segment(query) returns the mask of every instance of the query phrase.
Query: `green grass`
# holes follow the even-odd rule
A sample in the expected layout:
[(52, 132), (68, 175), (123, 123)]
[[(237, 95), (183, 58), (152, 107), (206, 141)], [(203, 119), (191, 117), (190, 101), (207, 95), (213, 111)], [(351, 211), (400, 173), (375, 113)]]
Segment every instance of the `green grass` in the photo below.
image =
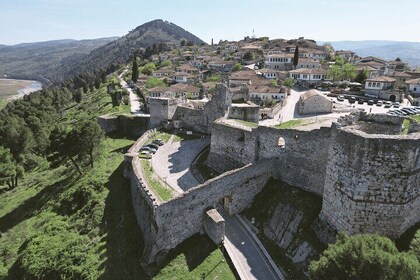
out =
[[(89, 241), (84, 250), (84, 260), (80, 266), (84, 267), (86, 274), (96, 278), (105, 273), (107, 268), (114, 269), (114, 274), (124, 275), (126, 270), (133, 270), (139, 274), (143, 273), (133, 257), (140, 259), (140, 253), (132, 251), (141, 249), (141, 234), (123, 233), (118, 226), (120, 224), (135, 231), (137, 229), (136, 220), (131, 208), (130, 191), (122, 177), (122, 164), (124, 153), (133, 142), (132, 140), (106, 138), (102, 145), (101, 151), (96, 161), (93, 169), (86, 168), (83, 176), (78, 177), (71, 164), (43, 171), (37, 170), (27, 174), (24, 179), (17, 188), (5, 194), (0, 195), (0, 202), (3, 206), (0, 213), (0, 229), (3, 234), (0, 240), (0, 279), (6, 275), (15, 275), (14, 279), (20, 279), (29, 272), (34, 273), (41, 270), (44, 264), (41, 260), (49, 257), (49, 252), (37, 247), (29, 241), (35, 238), (46, 240), (51, 237), (46, 228), (62, 228), (61, 223), (68, 225), (63, 230), (74, 236), (82, 238), (87, 237)], [(19, 260), (20, 257), (32, 260), (30, 267), (23, 267)], [(56, 244), (47, 244), (55, 250), (61, 251), (62, 241)], [(43, 257), (38, 259), (33, 256), (35, 248), (40, 251)], [(127, 262), (131, 262), (132, 266), (127, 268)], [(119, 235), (118, 239), (112, 235)]]
[(160, 180), (155, 177), (156, 176), (153, 172), (152, 166), (150, 161), (146, 159), (140, 159), (143, 170), (143, 173), (145, 177), (145, 179), (148, 185), (159, 197), (162, 201), (166, 201), (170, 200), (173, 196), (173, 191), (169, 189), (160, 183)]
[(153, 279), (156, 280), (164, 280), (169, 279), (173, 280), (180, 279), (203, 279), (203, 274), (207, 280), (214, 280), (218, 279), (225, 280), (236, 279), (222, 253), (206, 236), (193, 236), (177, 248), (170, 261), (166, 265)]
[(162, 140), (166, 143), (168, 142), (172, 135), (168, 133), (160, 131), (155, 131), (157, 132), (153, 132), (149, 137), (149, 138), (151, 142), (157, 139), (161, 139)]
[(420, 123), (420, 115), (413, 115), (415, 116), (410, 116), (419, 123)]
[(274, 127), (278, 129), (286, 129), (300, 126), (307, 125), (314, 123), (313, 121), (310, 121), (299, 119), (295, 120), (291, 120), (280, 124), (275, 126)]
[(410, 120), (406, 119), (403, 120), (403, 125), (402, 129), (400, 133), (402, 135), (408, 135), (409, 128), (410, 124)]
[(245, 126), (252, 128), (257, 128), (258, 126), (258, 124), (256, 123), (246, 121), (242, 120), (235, 119), (234, 121)]

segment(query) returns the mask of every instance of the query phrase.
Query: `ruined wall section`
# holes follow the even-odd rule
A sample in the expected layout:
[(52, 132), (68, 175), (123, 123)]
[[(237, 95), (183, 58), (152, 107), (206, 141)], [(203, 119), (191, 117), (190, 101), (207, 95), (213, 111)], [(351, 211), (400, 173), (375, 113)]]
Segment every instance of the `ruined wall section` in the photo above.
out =
[(149, 125), (150, 117), (146, 116), (139, 116), (124, 114), (119, 115), (105, 115), (98, 117), (98, 123), (101, 127), (105, 134), (112, 134), (114, 133), (126, 136), (131, 136), (138, 137), (142, 135), (148, 129)]
[(316, 194), (322, 195), (325, 181), (325, 177), (331, 138), (331, 128), (324, 127), (308, 131), (302, 131), (294, 129), (279, 129), (259, 126), (257, 130), (258, 132), (258, 159), (275, 159), (274, 168), (274, 177), (283, 181), (290, 185), (295, 186)]
[(162, 204), (156, 208), (155, 222), (156, 224), (156, 238), (154, 241), (156, 248), (156, 262), (160, 262), (162, 257), (166, 255), (169, 250), (174, 248), (183, 241), (195, 234), (204, 230), (204, 218), (208, 209), (213, 208), (220, 208), (222, 202), (227, 203), (225, 209), (230, 214), (234, 214), (239, 213), (251, 204), (254, 198), (262, 189), (267, 183), (272, 176), (272, 164), (269, 160), (253, 165), (251, 164), (236, 170), (227, 172), (192, 189), (169, 201)]
[(214, 121), (222, 117), (224, 117), (229, 107), (232, 103), (231, 94), (227, 87), (222, 84), (216, 84), (216, 91), (213, 95), (211, 100), (204, 105), (202, 109), (194, 109), (182, 106), (179, 106), (174, 114), (173, 119), (181, 122), (181, 127), (204, 133), (211, 133), (212, 126)]
[(260, 113), (260, 107), (257, 105), (252, 105), (232, 104), (232, 105), (228, 110), (228, 116), (226, 116), (230, 119), (237, 119), (255, 123), (259, 123)]
[(255, 162), (257, 153), (256, 151), (257, 135), (252, 129), (244, 127), (234, 127), (220, 121), (216, 121), (213, 125), (211, 137), (211, 146), (209, 156), (206, 163), (209, 166), (213, 169), (219, 172), (223, 172), (237, 168), (249, 163)]
[(326, 179), (321, 217), (340, 231), (344, 231), (350, 234), (376, 232), (390, 237), (397, 238), (409, 228), (419, 221), (420, 205), (419, 193), (420, 179), (420, 134), (409, 134), (409, 136), (368, 134), (359, 130), (354, 130), (351, 126), (335, 128), (331, 142), (332, 148), (327, 166)]
[(176, 109), (183, 101), (179, 98), (167, 98), (153, 97), (149, 97), (150, 119), (150, 128), (154, 128), (172, 119), (176, 111)]

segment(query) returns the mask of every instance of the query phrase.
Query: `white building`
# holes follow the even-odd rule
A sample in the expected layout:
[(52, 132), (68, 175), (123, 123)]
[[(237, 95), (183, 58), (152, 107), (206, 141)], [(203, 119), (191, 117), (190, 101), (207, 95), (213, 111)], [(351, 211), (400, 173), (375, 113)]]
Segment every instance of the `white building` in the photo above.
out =
[(395, 85), (397, 81), (396, 79), (386, 76), (381, 76), (371, 79), (367, 79), (365, 83), (365, 95), (371, 97), (393, 101), (397, 101), (401, 102), (403, 99), (403, 93), (395, 89)]
[(320, 68), (321, 66), (320, 61), (316, 59), (310, 58), (299, 58), (298, 61), (298, 65), (297, 63), (296, 69), (307, 68)]
[(275, 54), (266, 56), (265, 61), (265, 66), (266, 68), (278, 70), (283, 71), (287, 71), (292, 69), (293, 65), (293, 59), (294, 55), (289, 53), (284, 53), (280, 54)]
[(311, 84), (315, 84), (323, 82), (321, 81), (326, 81), (331, 80), (328, 76), (328, 70), (323, 69), (319, 68), (300, 68), (302, 69), (298, 69), (290, 71), (289, 72), (289, 77), (294, 80), (302, 83)]
[(298, 110), (299, 114), (312, 114), (331, 113), (333, 109), (333, 102), (325, 96), (319, 93), (315, 90), (309, 90), (300, 96), (298, 103)]
[(285, 98), (286, 94), (286, 92), (284, 88), (280, 87), (274, 87), (262, 85), (257, 85), (259, 86), (250, 86), (249, 89), (249, 96), (251, 100), (270, 100), (270, 99), (274, 100), (278, 102)]
[(415, 98), (420, 97), (420, 78), (416, 78), (418, 79), (414, 79), (406, 81), (409, 87), (408, 90)]

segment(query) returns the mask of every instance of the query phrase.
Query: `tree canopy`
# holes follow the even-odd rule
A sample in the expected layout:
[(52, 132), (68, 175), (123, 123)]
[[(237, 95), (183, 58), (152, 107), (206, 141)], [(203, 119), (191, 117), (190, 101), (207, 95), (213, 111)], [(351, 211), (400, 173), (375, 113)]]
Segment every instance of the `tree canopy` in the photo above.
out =
[(340, 233), (337, 237), (337, 242), (329, 246), (318, 261), (314, 261), (310, 264), (309, 271), (312, 279), (338, 279), (342, 280), (347, 279), (351, 280), (362, 279), (369, 279), (373, 280), (380, 279), (399, 279), (404, 280), (415, 279), (419, 279), (420, 275), (420, 265), (419, 261), (414, 254), (408, 253), (400, 253), (393, 242), (388, 238), (373, 234), (358, 235), (350, 236)]

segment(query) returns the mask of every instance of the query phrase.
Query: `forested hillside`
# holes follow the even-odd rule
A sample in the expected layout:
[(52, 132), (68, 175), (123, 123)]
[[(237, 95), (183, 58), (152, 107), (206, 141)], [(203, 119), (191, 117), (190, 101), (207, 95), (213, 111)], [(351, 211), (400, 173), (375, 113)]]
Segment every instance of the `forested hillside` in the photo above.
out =
[(115, 80), (115, 76), (110, 76), (102, 80), (98, 88), (91, 91), (73, 93), (65, 88), (53, 88), (30, 94), (23, 99), (10, 102), (0, 113), (0, 202), (2, 206), (0, 210), (0, 279), (97, 279), (103, 277), (110, 279), (124, 279), (128, 275), (138, 275), (141, 279), (143, 274), (138, 263), (141, 250), (141, 234), (137, 228), (134, 215), (130, 207), (129, 189), (125, 185), (122, 175), (122, 164), (124, 151), (134, 142), (130, 139), (105, 137), (96, 122), (98, 114), (129, 111), (127, 105), (112, 107), (111, 96), (107, 94), (106, 85)]
[(6, 75), (10, 78), (37, 80), (49, 85), (49, 80), (53, 78), (65, 59), (76, 59), (81, 56), (88, 54), (93, 50), (110, 42), (118, 38), (109, 38), (75, 41), (77, 40), (61, 40), (44, 42), (20, 44), (11, 46), (0, 45), (0, 78)]
[(116, 65), (126, 63), (128, 59), (132, 57), (133, 53), (145, 48), (166, 44), (179, 44), (182, 40), (189, 41), (197, 45), (204, 44), (202, 40), (178, 26), (163, 20), (154, 20), (138, 27), (131, 31), (125, 36), (115, 40), (115, 38), (73, 42), (65, 40), (61, 41), (40, 43), (35, 45), (29, 44), (23, 44), (18, 46), (6, 47), (0, 47), (0, 77), (6, 74), (13, 78), (32, 79), (42, 81), (45, 85), (58, 84), (86, 72), (96, 71), (99, 69), (109, 69)]

